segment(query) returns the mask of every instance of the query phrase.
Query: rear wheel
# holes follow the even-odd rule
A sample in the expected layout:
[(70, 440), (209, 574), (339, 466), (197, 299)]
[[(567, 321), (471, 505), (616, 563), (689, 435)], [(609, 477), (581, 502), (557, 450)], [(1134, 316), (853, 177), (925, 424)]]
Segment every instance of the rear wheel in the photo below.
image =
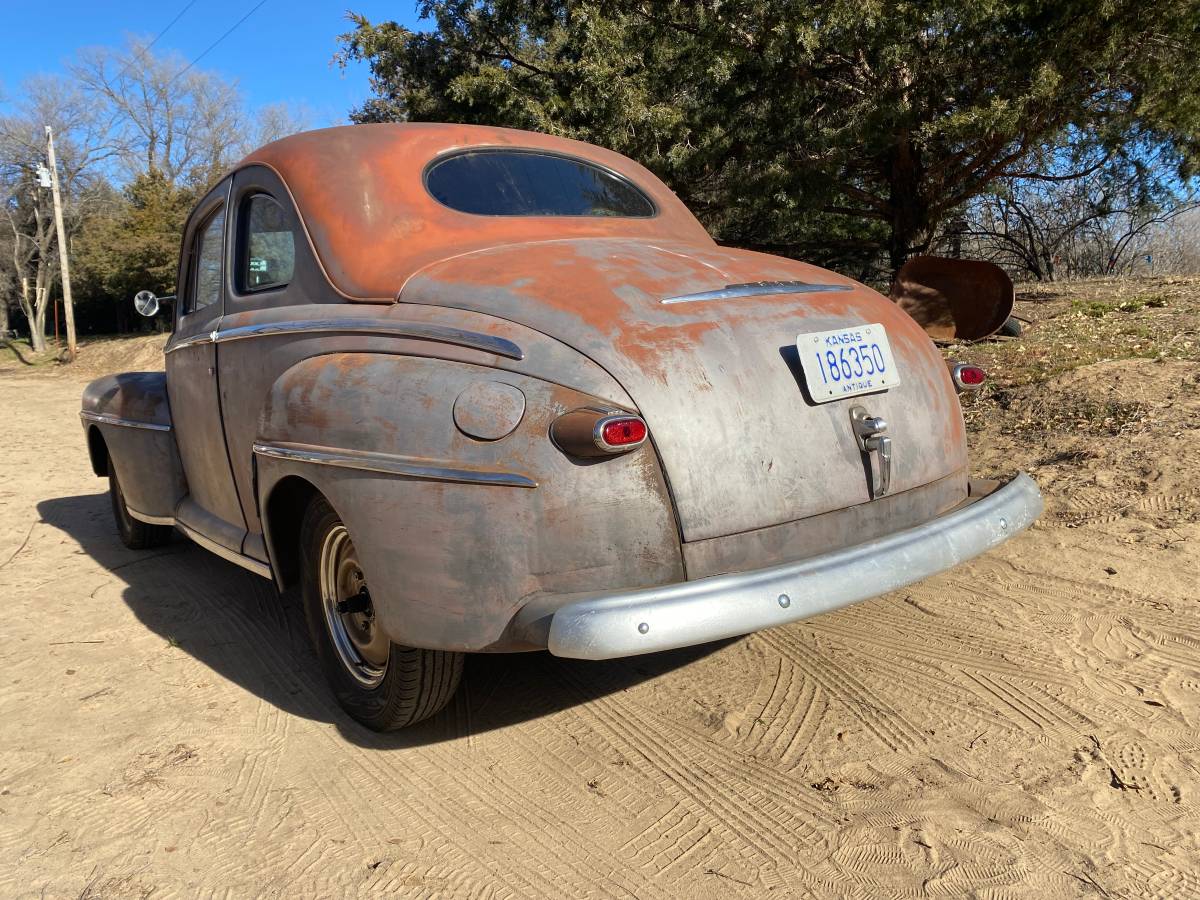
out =
[(169, 525), (156, 525), (143, 522), (130, 515), (115, 469), (109, 463), (109, 492), (114, 517), (121, 540), (130, 549), (148, 549), (165, 545), (172, 540), (174, 529)]
[(380, 731), (395, 730), (418, 722), (440, 711), (453, 697), (461, 678), (463, 655), (457, 652), (412, 648), (393, 643), (378, 623), (367, 582), (348, 530), (326, 500), (316, 496), (307, 507), (301, 531), (304, 610), (314, 648), (339, 703), (351, 716), (368, 727)]
[(1013, 317), (1009, 317), (997, 331), (998, 335), (1016, 337), (1021, 335), (1023, 330), (1021, 321)]

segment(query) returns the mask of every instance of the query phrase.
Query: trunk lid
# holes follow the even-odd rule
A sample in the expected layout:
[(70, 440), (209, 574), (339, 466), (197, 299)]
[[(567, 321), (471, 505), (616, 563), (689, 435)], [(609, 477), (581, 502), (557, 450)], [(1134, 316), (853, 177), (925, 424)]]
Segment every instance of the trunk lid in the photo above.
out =
[[(528, 325), (569, 345), (601, 365), (623, 385), (646, 420), (673, 494), (684, 541), (694, 541), (758, 529), (870, 501), (870, 474), (851, 427), (849, 408), (857, 404), (887, 421), (893, 442), (892, 494), (933, 482), (966, 466), (965, 438), (961, 415), (947, 368), (926, 334), (910, 317), (875, 291), (817, 267), (777, 257), (718, 247), (610, 239), (581, 239), (511, 245), (457, 256), (426, 268), (407, 281), (398, 300), (476, 310)], [(876, 323), (884, 325), (902, 383), (886, 392), (817, 404), (808, 397), (795, 345), (798, 334)], [(850, 291), (777, 294), (665, 304), (664, 299), (752, 282), (784, 280), (846, 285)]]

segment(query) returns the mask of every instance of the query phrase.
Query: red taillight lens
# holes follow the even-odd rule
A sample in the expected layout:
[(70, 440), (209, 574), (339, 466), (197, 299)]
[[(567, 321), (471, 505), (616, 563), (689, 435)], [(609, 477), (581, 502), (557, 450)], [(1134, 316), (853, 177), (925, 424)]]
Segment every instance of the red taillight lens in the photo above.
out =
[(639, 416), (622, 411), (591, 407), (578, 409), (562, 414), (551, 423), (550, 436), (559, 449), (572, 456), (583, 458), (599, 458), (633, 451), (645, 442), (648, 433), (645, 421)]
[(979, 390), (986, 380), (987, 376), (985, 371), (978, 366), (961, 363), (951, 365), (951, 373), (955, 388), (958, 392)]
[(607, 421), (601, 429), (601, 436), (604, 443), (612, 447), (622, 447), (639, 444), (646, 439), (647, 431), (645, 422), (638, 417), (624, 417)]
[(978, 386), (983, 384), (986, 379), (986, 374), (984, 370), (976, 366), (963, 366), (959, 372), (960, 379), (965, 386)]

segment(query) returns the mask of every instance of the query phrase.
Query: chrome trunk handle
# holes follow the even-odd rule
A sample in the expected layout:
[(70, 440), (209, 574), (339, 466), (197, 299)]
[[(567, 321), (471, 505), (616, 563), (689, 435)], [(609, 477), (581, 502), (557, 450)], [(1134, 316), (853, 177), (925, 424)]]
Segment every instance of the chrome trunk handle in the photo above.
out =
[(872, 499), (879, 498), (887, 494), (890, 488), (892, 456), (892, 439), (885, 434), (888, 427), (887, 422), (880, 417), (869, 415), (863, 406), (855, 406), (850, 409), (851, 422), (859, 449), (873, 458), (878, 457), (878, 476), (872, 468)]
[(878, 467), (879, 471), (878, 482), (873, 493), (876, 498), (886, 495), (890, 488), (892, 453), (892, 441), (890, 437), (882, 435), (877, 435), (868, 438), (864, 441), (867, 450), (875, 452), (878, 457)]

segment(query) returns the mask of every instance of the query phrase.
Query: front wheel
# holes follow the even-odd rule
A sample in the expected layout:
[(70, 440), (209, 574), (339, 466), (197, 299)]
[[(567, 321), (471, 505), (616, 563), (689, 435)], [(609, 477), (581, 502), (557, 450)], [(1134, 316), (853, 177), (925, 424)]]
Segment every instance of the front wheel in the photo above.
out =
[(303, 565), (303, 606), (313, 645), (340, 705), (357, 721), (376, 731), (396, 730), (416, 723), (440, 711), (452, 698), (462, 677), (463, 653), (415, 648), (394, 644), (378, 624), (367, 582), (348, 531), (325, 498), (315, 497), (307, 508), (300, 533)]

